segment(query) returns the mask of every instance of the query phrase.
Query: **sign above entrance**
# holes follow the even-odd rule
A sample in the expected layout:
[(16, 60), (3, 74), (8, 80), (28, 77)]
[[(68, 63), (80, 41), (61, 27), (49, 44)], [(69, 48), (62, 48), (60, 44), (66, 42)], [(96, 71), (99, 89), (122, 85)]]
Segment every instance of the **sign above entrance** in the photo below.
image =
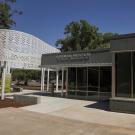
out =
[(91, 54), (92, 53), (73, 53), (69, 54), (60, 54), (56, 56), (57, 61), (59, 62), (64, 61), (68, 61), (81, 60), (88, 60), (90, 58)]

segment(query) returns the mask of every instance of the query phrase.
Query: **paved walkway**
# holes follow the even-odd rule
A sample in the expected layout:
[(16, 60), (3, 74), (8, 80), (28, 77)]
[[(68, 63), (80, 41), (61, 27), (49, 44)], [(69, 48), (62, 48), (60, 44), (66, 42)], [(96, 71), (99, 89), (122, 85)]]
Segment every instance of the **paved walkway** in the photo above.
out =
[(99, 107), (96, 102), (80, 100), (76, 100), (60, 98), (50, 97), (43, 96), (42, 98), (41, 96), (41, 103), (36, 105), (24, 107), (21, 109), (26, 110), (36, 112), (53, 116), (57, 116), (63, 118), (67, 118), (73, 120), (78, 120), (89, 123), (101, 124), (102, 125), (114, 126), (120, 128), (129, 128), (134, 130), (135, 128), (135, 115), (131, 114), (127, 114), (121, 113), (111, 112), (100, 109), (97, 109), (101, 107)]
[(8, 109), (1, 109), (0, 112), (0, 135), (45, 135), (133, 135), (135, 134), (135, 130), (134, 129), (126, 128), (120, 128), (113, 126), (109, 126), (107, 125), (90, 123), (74, 120), (62, 118), (46, 114), (38, 113), (27, 111), (20, 109), (10, 108), (6, 108)]

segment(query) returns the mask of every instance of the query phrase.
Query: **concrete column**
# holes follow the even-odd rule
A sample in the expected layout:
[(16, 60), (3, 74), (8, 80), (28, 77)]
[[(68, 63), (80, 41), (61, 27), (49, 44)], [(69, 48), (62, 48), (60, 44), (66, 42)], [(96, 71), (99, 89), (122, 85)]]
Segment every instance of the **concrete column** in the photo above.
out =
[(49, 91), (49, 74), (50, 70), (48, 69), (47, 82), (47, 91)]
[(59, 80), (59, 71), (57, 69), (56, 74), (56, 92), (58, 92)]
[(64, 84), (64, 68), (62, 68), (62, 80), (61, 93), (62, 98), (63, 96)]
[(46, 69), (44, 67), (43, 77), (44, 75), (43, 80), (43, 91), (45, 91), (44, 87), (45, 79), (45, 73)]
[(42, 81), (42, 91), (44, 91), (44, 83), (45, 73), (45, 69), (43, 67), (43, 73), (42, 78), (43, 76)]
[(41, 68), (41, 91), (43, 91), (43, 68)]
[(2, 87), (1, 96), (1, 100), (4, 100), (5, 96), (5, 80), (6, 68), (6, 62), (4, 62), (2, 76)]
[(44, 91), (44, 83), (45, 73), (45, 69), (43, 68), (41, 68), (41, 91)]

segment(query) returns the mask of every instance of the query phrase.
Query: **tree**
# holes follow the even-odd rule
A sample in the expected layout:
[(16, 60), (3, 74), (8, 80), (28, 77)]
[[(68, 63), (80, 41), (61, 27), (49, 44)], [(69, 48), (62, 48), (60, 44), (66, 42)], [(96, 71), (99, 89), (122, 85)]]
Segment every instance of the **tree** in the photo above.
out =
[(11, 7), (11, 4), (16, 3), (16, 0), (2, 0), (0, 3), (0, 29), (10, 29), (11, 27), (12, 26), (16, 24), (14, 19), (12, 17), (16, 14), (20, 14), (18, 15), (22, 14), (22, 12), (17, 10), (13, 10)]
[(114, 36), (119, 35), (117, 33), (113, 33), (109, 32), (110, 33), (104, 33), (103, 36), (103, 41), (101, 47), (108, 48), (106, 47), (110, 47), (110, 41)]
[(35, 80), (40, 81), (41, 73), (41, 71), (31, 70), (16, 69), (15, 69), (13, 70), (12, 71), (12, 80), (17, 81), (17, 85), (18, 84), (22, 81), (24, 81), (24, 84), (27, 85), (29, 80)]
[(64, 35), (66, 36), (62, 39), (60, 39), (56, 41), (56, 45), (57, 47), (60, 46), (62, 51), (70, 51), (83, 50), (87, 50), (99, 48), (104, 48), (109, 47), (109, 39), (115, 34), (111, 33), (106, 33), (104, 34), (100, 33), (98, 27), (95, 26), (90, 24), (90, 23), (85, 20), (81, 20), (78, 22), (74, 22), (74, 21), (66, 25)]

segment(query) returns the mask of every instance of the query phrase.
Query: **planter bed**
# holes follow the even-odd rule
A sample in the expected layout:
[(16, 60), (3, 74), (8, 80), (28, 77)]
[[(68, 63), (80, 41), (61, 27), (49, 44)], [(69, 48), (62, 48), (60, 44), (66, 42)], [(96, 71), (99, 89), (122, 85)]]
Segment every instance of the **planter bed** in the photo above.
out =
[(27, 106), (27, 104), (17, 103), (12, 99), (5, 98), (4, 100), (0, 100), (0, 108), (13, 107), (17, 108), (25, 106)]

